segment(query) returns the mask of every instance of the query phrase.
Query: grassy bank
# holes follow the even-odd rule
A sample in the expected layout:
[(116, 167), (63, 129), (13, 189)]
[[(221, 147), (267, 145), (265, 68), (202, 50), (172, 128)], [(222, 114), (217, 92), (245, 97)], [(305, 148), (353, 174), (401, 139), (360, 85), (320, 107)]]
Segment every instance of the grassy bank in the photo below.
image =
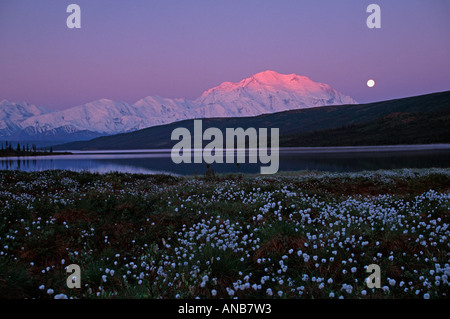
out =
[[(0, 171), (0, 297), (9, 298), (196, 298), (448, 298), (450, 294), (449, 199), (450, 169), (384, 171), (342, 174), (302, 172), (270, 176), (253, 176), (179, 177), (151, 175), (77, 173), (68, 171), (22, 172)], [(64, 267), (75, 263), (81, 267), (81, 289), (69, 289), (66, 284), (67, 274)], [(364, 268), (375, 263), (381, 267), (381, 288), (369, 289), (364, 280), (369, 275)]]

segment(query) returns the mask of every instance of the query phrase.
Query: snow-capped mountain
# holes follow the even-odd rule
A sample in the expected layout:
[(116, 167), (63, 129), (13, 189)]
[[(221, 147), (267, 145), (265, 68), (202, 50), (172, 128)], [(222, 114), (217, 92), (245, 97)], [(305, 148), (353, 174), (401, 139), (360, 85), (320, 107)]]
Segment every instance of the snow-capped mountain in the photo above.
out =
[(13, 103), (6, 100), (0, 102), (0, 138), (30, 139), (63, 140), (87, 139), (102, 135), (107, 135), (137, 130), (156, 125), (165, 124), (185, 119), (212, 117), (230, 117), (251, 116), (288, 110), (329, 105), (356, 104), (353, 99), (338, 92), (330, 86), (326, 84), (315, 82), (306, 77), (293, 74), (286, 75), (271, 71), (266, 71), (254, 75), (239, 82), (225, 82), (204, 92), (200, 97), (195, 100), (162, 98), (157, 96), (149, 96), (139, 100), (132, 104), (102, 99), (67, 109), (53, 112), (25, 103)]
[(148, 96), (132, 104), (134, 108), (144, 121), (143, 128), (173, 122), (180, 120), (192, 118), (197, 116), (195, 109), (195, 104), (191, 101), (184, 99), (174, 99), (164, 98), (157, 96)]
[(218, 86), (204, 92), (195, 102), (197, 106), (197, 113), (203, 117), (228, 116), (232, 117), (239, 116), (253, 116), (265, 113), (271, 113), (289, 110), (329, 105), (356, 104), (355, 100), (338, 92), (330, 86), (326, 84), (315, 82), (306, 77), (293, 74), (288, 75), (280, 74), (274, 71), (266, 71), (254, 75), (237, 83), (225, 82)]
[(26, 103), (27, 102), (12, 102), (8, 100), (2, 100), (0, 103), (0, 136), (7, 136), (11, 134), (16, 131), (21, 129), (20, 123), (24, 121), (25, 119), (44, 114), (49, 112), (47, 109)]
[(25, 120), (21, 123), (22, 128), (30, 127), (39, 128), (46, 130), (62, 126), (68, 126), (78, 130), (89, 130), (101, 133), (109, 134), (139, 129), (139, 124), (141, 120), (134, 107), (124, 102), (117, 102), (107, 99), (98, 100), (64, 110), (32, 117)]

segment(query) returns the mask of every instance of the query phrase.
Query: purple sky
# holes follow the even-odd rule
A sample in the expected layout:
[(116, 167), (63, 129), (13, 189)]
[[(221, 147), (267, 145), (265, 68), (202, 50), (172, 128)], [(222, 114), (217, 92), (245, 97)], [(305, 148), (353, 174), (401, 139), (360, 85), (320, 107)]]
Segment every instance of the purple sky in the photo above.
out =
[[(360, 102), (368, 102), (450, 90), (450, 1), (446, 0), (348, 0), (342, 1), (328, 0), (269, 0), (184, 0), (180, 1), (122, 0), (0, 0), (0, 100), (24, 101), (54, 109), (61, 109), (82, 104), (100, 98), (105, 98), (132, 103), (141, 98), (151, 95), (195, 99), (204, 91), (225, 81), (234, 82), (268, 69), (287, 74), (294, 73), (307, 76), (315, 81), (327, 83)], [(366, 8), (371, 2), (381, 6), (382, 29), (368, 29)], [(81, 29), (68, 29), (66, 7), (73, 2), (81, 6)], [(371, 77), (377, 82), (374, 88), (367, 88), (366, 83)]]

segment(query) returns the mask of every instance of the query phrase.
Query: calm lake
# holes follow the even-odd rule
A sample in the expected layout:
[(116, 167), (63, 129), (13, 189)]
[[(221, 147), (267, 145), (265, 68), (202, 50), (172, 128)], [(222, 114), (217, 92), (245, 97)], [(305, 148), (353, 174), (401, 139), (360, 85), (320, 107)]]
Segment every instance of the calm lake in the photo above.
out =
[[(368, 170), (410, 168), (429, 168), (433, 167), (446, 168), (450, 167), (450, 144), (438, 144), (434, 145), (386, 146), (358, 147), (317, 147), (285, 148), (279, 150), (279, 171), (290, 171), (309, 170), (339, 172), (352, 172)], [(72, 151), (71, 155), (44, 156), (38, 157), (18, 157), (0, 158), (0, 169), (30, 171), (37, 171), (59, 169), (105, 173), (110, 171), (153, 174), (160, 173), (180, 175), (195, 174), (204, 174), (206, 170), (206, 164), (174, 164), (171, 158), (170, 150), (140, 150), (118, 151), (112, 150), (110, 151)], [(247, 158), (246, 163), (238, 164), (212, 164), (211, 168), (218, 173), (259, 173), (261, 166), (268, 166), (259, 162), (255, 164), (249, 164)]]

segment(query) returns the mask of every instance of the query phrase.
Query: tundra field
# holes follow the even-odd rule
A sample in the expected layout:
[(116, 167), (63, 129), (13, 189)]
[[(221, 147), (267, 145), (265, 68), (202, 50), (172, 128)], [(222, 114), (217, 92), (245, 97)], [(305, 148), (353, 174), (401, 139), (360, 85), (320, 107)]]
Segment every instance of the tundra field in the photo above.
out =
[[(18, 171), (0, 171), (0, 297), (20, 299), (86, 298), (288, 298), (392, 298), (450, 298), (450, 169), (405, 169), (352, 173), (291, 172), (271, 176), (249, 175), (192, 176), (144, 175), (113, 173), (105, 174), (65, 171), (22, 172)], [(68, 288), (66, 266), (77, 264), (81, 270), (81, 288)], [(381, 268), (381, 288), (368, 288), (365, 280), (370, 274), (366, 270), (371, 263)]]

